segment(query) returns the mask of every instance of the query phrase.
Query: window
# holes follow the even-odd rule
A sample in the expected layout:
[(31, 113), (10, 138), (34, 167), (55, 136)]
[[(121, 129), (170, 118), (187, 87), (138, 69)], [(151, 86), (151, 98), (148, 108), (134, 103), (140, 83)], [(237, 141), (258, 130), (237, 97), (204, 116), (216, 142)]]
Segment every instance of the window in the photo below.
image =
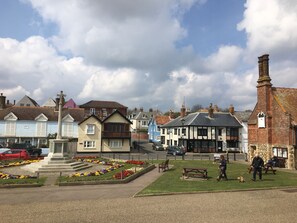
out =
[(95, 148), (95, 141), (84, 141), (84, 148)]
[(162, 130), (162, 134), (165, 134), (165, 129), (163, 128)]
[(238, 129), (236, 128), (227, 128), (226, 131), (226, 135), (229, 136), (234, 136), (238, 137), (239, 133)]
[(285, 148), (273, 147), (273, 155), (277, 157), (286, 158), (288, 158), (288, 155), (287, 148)]
[(198, 129), (198, 136), (207, 136), (207, 129)]
[(177, 135), (177, 129), (175, 127), (174, 131), (174, 135)]
[(86, 127), (86, 134), (95, 134), (95, 125), (93, 124), (87, 124)]
[(95, 114), (96, 110), (95, 112), (95, 108), (90, 108), (90, 114)]
[(22, 103), (20, 103), (20, 106), (24, 106), (24, 104)]
[(107, 117), (107, 112), (106, 108), (102, 108), (102, 115), (103, 117)]
[(142, 126), (147, 126), (147, 121), (142, 121), (142, 125), (141, 123)]
[(222, 136), (222, 129), (218, 129), (218, 136)]
[(121, 148), (122, 146), (122, 140), (110, 140), (109, 143), (110, 148)]

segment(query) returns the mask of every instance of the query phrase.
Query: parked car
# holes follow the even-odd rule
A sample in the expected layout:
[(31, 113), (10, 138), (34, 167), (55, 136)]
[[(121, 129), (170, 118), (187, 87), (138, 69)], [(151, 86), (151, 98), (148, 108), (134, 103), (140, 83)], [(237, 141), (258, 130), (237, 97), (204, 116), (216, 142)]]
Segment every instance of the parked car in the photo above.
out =
[(164, 149), (164, 148), (161, 142), (157, 141), (154, 141), (152, 145), (153, 150), (159, 151), (163, 151)]
[(29, 159), (30, 157), (29, 153), (25, 150), (24, 149), (22, 150), (12, 150), (8, 148), (4, 148), (6, 149), (1, 149), (0, 154), (0, 160), (4, 160), (19, 159)]
[(177, 155), (181, 155), (181, 156), (185, 155), (185, 151), (181, 148), (183, 147), (177, 146), (168, 146), (167, 149), (167, 154), (170, 155), (175, 155), (173, 156)]
[(29, 154), (30, 156), (34, 156), (36, 157), (41, 155), (42, 151), (40, 148), (37, 148), (29, 143), (15, 143), (10, 146), (10, 149), (15, 150), (26, 150)]

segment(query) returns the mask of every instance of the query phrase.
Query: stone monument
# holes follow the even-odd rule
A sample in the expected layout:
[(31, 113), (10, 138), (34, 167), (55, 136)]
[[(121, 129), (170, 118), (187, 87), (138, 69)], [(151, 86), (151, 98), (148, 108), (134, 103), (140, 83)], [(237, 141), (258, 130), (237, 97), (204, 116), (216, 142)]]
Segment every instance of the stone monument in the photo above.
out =
[(59, 98), (58, 123), (58, 129), (56, 139), (50, 140), (49, 153), (42, 161), (24, 166), (22, 169), (27, 170), (34, 173), (39, 172), (71, 172), (83, 169), (89, 168), (91, 166), (85, 163), (76, 161), (72, 159), (69, 155), (68, 146), (68, 139), (62, 139), (62, 110), (64, 98), (63, 90), (57, 95)]

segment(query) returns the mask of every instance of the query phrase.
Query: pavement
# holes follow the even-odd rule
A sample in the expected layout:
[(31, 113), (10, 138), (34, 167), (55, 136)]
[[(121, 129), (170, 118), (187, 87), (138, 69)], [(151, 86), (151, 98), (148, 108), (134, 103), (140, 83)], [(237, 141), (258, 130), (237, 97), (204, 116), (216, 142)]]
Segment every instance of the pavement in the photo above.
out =
[[(191, 223), (204, 222), (232, 222), (254, 222), (256, 219), (262, 223), (286, 222), (290, 223), (296, 222), (297, 214), (296, 210), (297, 202), (297, 189), (291, 189), (261, 190), (253, 191), (229, 192), (209, 193), (181, 194), (176, 195), (164, 196), (134, 197), (135, 194), (160, 177), (163, 173), (159, 173), (157, 167), (155, 169), (126, 184), (87, 185), (81, 186), (57, 186), (49, 180), (46, 186), (35, 188), (4, 188), (0, 189), (0, 204), (1, 222), (11, 223), (25, 222), (52, 223), (61, 222), (65, 223), (88, 222), (107, 222), (118, 223), (127, 222), (131, 223), (146, 222), (152, 223), (157, 222), (172, 223), (187, 222)], [(14, 171), (22, 171), (15, 168)]]

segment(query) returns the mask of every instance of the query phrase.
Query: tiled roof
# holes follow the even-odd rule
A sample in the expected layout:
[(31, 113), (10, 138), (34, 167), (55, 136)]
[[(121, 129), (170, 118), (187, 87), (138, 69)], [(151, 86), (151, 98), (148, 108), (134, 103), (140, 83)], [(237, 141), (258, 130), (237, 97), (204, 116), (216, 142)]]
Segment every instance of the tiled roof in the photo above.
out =
[[(292, 124), (297, 125), (297, 88), (286, 88), (276, 87), (272, 87), (272, 95), (274, 99), (284, 113), (290, 114), (292, 119), (293, 119)], [(248, 123), (251, 124), (256, 124), (257, 122), (257, 112), (258, 111), (254, 110), (249, 119)], [(258, 108), (256, 104), (255, 109)]]
[[(44, 114), (48, 119), (48, 121), (57, 121), (58, 119), (58, 113), (54, 108), (46, 107), (28, 107), (18, 106), (14, 106), (1, 110), (0, 111), (0, 120), (4, 120), (4, 117), (10, 113), (11, 112), (17, 116), (18, 120), (33, 120), (41, 114)], [(62, 112), (62, 118), (69, 114), (74, 118), (74, 120), (79, 122), (83, 120), (84, 118), (84, 109), (76, 108), (74, 109), (63, 109)]]
[(247, 122), (252, 112), (253, 111), (236, 111), (235, 110), (234, 115), (240, 122)]
[(155, 119), (157, 125), (163, 125), (167, 123), (171, 120), (170, 116), (156, 116)]
[(277, 102), (279, 104), (283, 111), (291, 115), (291, 116), (295, 122), (296, 125), (297, 119), (297, 88), (282, 88), (276, 87), (278, 88), (272, 88), (273, 95)]
[(79, 107), (84, 108), (127, 108), (127, 107), (117, 102), (111, 101), (96, 101), (92, 100), (88, 102), (79, 106)]
[[(194, 126), (198, 126), (219, 127), (242, 127), (242, 126), (235, 117), (234, 117), (229, 113), (223, 113), (219, 112), (213, 114), (213, 118), (209, 118), (208, 113), (201, 112), (197, 112), (195, 113), (191, 113), (183, 118), (180, 116), (177, 118), (162, 126), (163, 127)], [(184, 119), (184, 123), (183, 124), (182, 119)]]

